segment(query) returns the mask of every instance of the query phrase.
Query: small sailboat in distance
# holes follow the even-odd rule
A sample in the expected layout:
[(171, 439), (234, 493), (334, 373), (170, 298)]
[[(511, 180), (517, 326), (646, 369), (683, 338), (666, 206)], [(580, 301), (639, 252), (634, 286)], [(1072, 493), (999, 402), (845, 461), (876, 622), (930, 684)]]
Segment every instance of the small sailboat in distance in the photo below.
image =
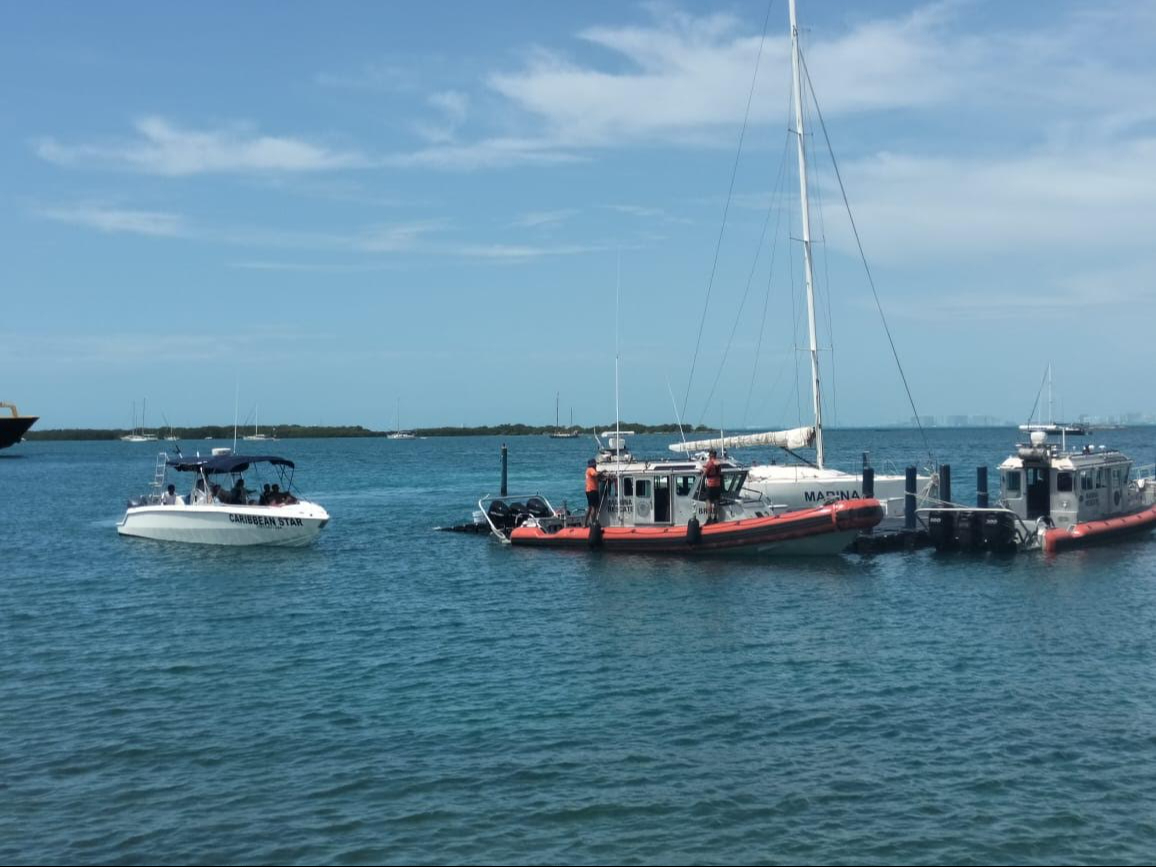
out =
[(136, 407), (135, 400), (132, 405), (133, 409), (132, 428), (130, 432), (120, 437), (121, 441), (128, 442), (154, 442), (158, 440), (158, 436), (154, 434), (146, 434), (144, 429), (145, 425), (145, 417), (147, 409), (147, 398), (143, 400), (139, 427), (137, 426)]
[(246, 435), (242, 438), (247, 441), (275, 441), (277, 438), (274, 433), (272, 436), (259, 433), (258, 417), (259, 407), (255, 407), (254, 414), (254, 433), (251, 435)]
[(395, 440), (411, 440), (416, 438), (412, 431), (402, 431), (400, 423), (400, 397), (397, 402), (396, 419), (397, 427), (395, 431), (388, 434), (386, 439)]
[(553, 439), (573, 439), (578, 437), (578, 432), (574, 429), (573, 422), (573, 412), (571, 408), (571, 416), (569, 428), (564, 430), (560, 427), (559, 420), (559, 403), (560, 393), (556, 393), (556, 417), (555, 428), (548, 436)]

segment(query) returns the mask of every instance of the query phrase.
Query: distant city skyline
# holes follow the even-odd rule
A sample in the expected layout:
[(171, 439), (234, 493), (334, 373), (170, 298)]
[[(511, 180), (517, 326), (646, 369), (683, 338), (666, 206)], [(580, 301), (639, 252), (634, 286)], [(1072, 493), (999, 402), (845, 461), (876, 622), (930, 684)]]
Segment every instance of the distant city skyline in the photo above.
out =
[[(558, 391), (563, 416), (583, 425), (615, 416), (615, 356), (619, 357), (623, 417), (733, 428), (811, 423), (794, 158), (788, 147), (787, 5), (764, 1), (544, 4), (513, 1), (495, 4), (357, 4), (335, 9), (299, 2), (198, 5), (196, 16), (153, 4), (12, 4), (0, 35), (4, 256), (0, 258), (0, 398), (43, 417), (42, 427), (126, 427), (134, 399), (171, 424), (221, 423), (260, 404), (262, 421), (392, 426), (399, 398), (406, 427), (553, 422)], [(1153, 413), (1147, 385), (1156, 350), (1143, 325), (1156, 317), (1156, 249), (1149, 239), (1156, 170), (1151, 84), (1156, 78), (1156, 8), (1127, 2), (1027, 4), (890, 0), (837, 4), (800, 0), (804, 56), (819, 104), (809, 109), (825, 418), (831, 426), (878, 425), (918, 415), (1023, 418), (1053, 360), (1057, 401), (1071, 418)], [(826, 153), (825, 124), (915, 405), (908, 404)]]

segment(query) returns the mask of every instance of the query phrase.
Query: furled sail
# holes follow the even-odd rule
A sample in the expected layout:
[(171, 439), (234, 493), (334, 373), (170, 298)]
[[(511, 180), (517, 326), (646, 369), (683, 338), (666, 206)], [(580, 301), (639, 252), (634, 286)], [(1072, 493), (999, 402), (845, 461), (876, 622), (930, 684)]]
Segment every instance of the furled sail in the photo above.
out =
[(712, 449), (724, 449), (767, 445), (793, 450), (812, 446), (815, 441), (815, 429), (812, 425), (788, 430), (767, 432), (754, 434), (722, 437), (713, 439), (674, 443), (668, 446), (671, 451), (691, 453)]

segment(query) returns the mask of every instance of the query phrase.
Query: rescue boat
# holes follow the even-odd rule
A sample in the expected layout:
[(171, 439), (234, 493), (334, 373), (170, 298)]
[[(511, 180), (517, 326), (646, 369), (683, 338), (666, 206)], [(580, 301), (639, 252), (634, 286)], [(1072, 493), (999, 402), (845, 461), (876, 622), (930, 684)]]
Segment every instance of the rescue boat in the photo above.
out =
[(1088, 445), (1072, 449), (1065, 447), (1070, 426), (1055, 425), (1061, 436), (1061, 443), (1049, 442), (1049, 431), (1041, 426), (1030, 426), (1030, 442), (1018, 444), (1016, 453), (1000, 464), (1000, 503), (992, 508), (971, 508), (949, 505), (920, 511), (926, 514), (932, 540), (938, 549), (1006, 551), (1040, 549), (1049, 554), (1092, 543), (1111, 542), (1156, 528), (1156, 467), (1134, 468), (1132, 460), (1118, 450)]
[(1107, 542), (1127, 535), (1151, 530), (1156, 527), (1156, 505), (1133, 514), (1101, 520), (1081, 522), (1066, 528), (1055, 527), (1045, 531), (1043, 539), (1043, 547), (1046, 553), (1055, 553), (1065, 549), (1089, 544)]
[[(760, 555), (835, 555), (845, 551), (859, 533), (880, 523), (885, 511), (878, 500), (871, 498), (833, 500), (809, 509), (781, 512), (766, 504), (762, 498), (743, 490), (748, 470), (729, 461), (721, 462), (722, 489), (716, 519), (710, 522), (703, 463), (695, 461), (638, 461), (622, 450), (620, 438), (602, 451), (600, 464), (613, 467), (599, 472), (598, 506), (591, 526), (585, 526), (585, 514), (554, 507), (544, 496), (481, 498), (478, 508), (497, 539), (511, 545), (567, 549), (601, 549), (610, 552), (689, 554), (742, 553)], [(608, 451), (618, 460), (606, 460)]]

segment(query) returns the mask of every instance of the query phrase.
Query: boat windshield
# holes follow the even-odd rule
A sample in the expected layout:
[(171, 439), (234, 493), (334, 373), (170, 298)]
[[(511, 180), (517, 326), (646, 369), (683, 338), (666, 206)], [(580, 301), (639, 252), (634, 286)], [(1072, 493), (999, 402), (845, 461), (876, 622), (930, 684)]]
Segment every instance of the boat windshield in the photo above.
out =
[[(739, 498), (739, 493), (743, 486), (747, 475), (747, 470), (723, 469), (722, 474), (723, 495), (725, 499), (735, 500)], [(706, 499), (706, 485), (701, 485), (695, 493), (695, 499), (701, 501)]]

